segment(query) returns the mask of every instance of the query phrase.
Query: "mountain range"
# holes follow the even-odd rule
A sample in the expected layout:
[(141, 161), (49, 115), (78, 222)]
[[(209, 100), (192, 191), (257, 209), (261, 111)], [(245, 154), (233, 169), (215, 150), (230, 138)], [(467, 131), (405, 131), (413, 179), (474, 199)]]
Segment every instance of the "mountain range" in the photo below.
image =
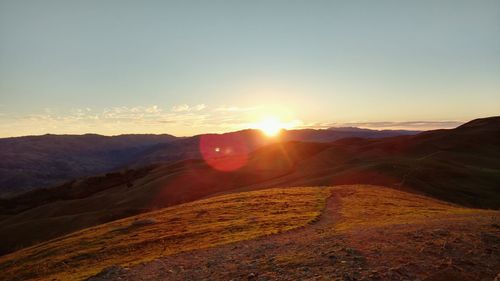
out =
[[(155, 145), (141, 152), (141, 158), (127, 169), (75, 180), (50, 188), (40, 188), (21, 195), (0, 201), (0, 238), (3, 242), (0, 252), (5, 253), (81, 229), (134, 215), (222, 194), (256, 190), (274, 187), (327, 186), (350, 184), (364, 184), (379, 185), (427, 196), (468, 207), (499, 209), (500, 205), (500, 116), (471, 121), (454, 129), (428, 131), (414, 134), (381, 138), (344, 138), (329, 142), (291, 141), (298, 132), (285, 132), (282, 139), (264, 142), (261, 133), (250, 130), (220, 135), (204, 135)], [(177, 151), (179, 156), (172, 157), (171, 161), (163, 162), (168, 151)], [(218, 151), (239, 151), (239, 153), (218, 156)], [(325, 140), (329, 130), (323, 130), (320, 139)], [(244, 150), (238, 149), (243, 145), (252, 149)], [(207, 146), (198, 151), (201, 142)], [(235, 166), (234, 171), (225, 168)]]
[[(256, 130), (244, 130), (220, 135), (215, 134), (199, 135), (192, 137), (177, 137), (165, 134), (161, 135), (131, 135), (105, 136), (93, 134), (79, 135), (49, 135), (6, 138), (0, 139), (0, 197), (9, 197), (30, 190), (43, 187), (48, 187), (86, 176), (90, 176), (122, 169), (156, 163), (171, 163), (183, 160), (201, 158), (199, 147), (199, 139), (207, 136), (227, 140), (240, 139), (248, 152), (275, 141), (264, 136)], [(374, 130), (354, 128), (331, 128), (326, 130), (317, 130), (309, 129), (284, 131), (280, 140), (328, 142), (347, 137), (378, 138), (419, 133), (415, 131), (393, 130)]]

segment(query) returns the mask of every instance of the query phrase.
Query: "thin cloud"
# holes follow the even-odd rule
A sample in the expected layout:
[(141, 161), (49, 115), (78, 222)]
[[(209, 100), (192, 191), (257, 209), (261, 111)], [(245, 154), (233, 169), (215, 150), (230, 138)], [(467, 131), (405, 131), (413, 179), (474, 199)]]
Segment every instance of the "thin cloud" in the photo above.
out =
[(196, 105), (192, 108), (196, 111), (199, 111), (205, 109), (206, 107), (206, 105), (204, 104), (199, 104), (197, 105)]
[(186, 104), (182, 104), (184, 105), (177, 105), (172, 107), (172, 111), (174, 112), (178, 112), (189, 111), (189, 106)]
[(334, 123), (319, 123), (309, 124), (303, 127), (308, 128), (313, 128), (322, 129), (334, 127), (353, 127), (375, 129), (399, 129), (420, 130), (439, 129), (443, 129), (454, 128), (463, 124), (463, 121), (447, 120), (441, 121), (387, 121), (365, 122), (356, 122)]
[(245, 107), (231, 106), (227, 106), (223, 105), (225, 106), (221, 106), (214, 109), (214, 111), (223, 112), (239, 112), (250, 111), (255, 110), (259, 108), (258, 106), (250, 107)]
[(182, 105), (177, 105), (172, 107), (172, 111), (175, 112), (187, 112), (196, 111), (200, 111), (206, 108), (206, 105), (204, 104), (200, 104), (192, 106), (190, 106), (186, 104), (180, 104)]
[[(169, 133), (187, 135), (209, 132), (225, 132), (255, 127), (256, 117), (262, 106), (246, 107), (228, 106), (224, 105), (210, 110), (204, 110), (208, 107), (204, 104), (191, 105), (184, 104), (165, 109), (158, 105), (138, 106), (127, 107), (127, 106), (110, 107), (98, 110), (91, 108), (77, 108), (66, 110), (57, 110), (46, 108), (32, 114), (22, 115), (11, 113), (0, 113), (0, 136), (54, 133), (71, 133), (78, 134), (90, 132), (105, 134), (140, 133)], [(401, 121), (379, 121), (375, 122), (365, 121), (357, 121), (341, 123), (331, 123), (323, 122), (305, 123), (298, 119), (288, 120), (289, 127), (299, 129), (307, 128), (322, 129), (333, 127), (354, 127), (374, 129), (395, 129), (424, 130), (457, 127), (464, 122), (455, 120)]]

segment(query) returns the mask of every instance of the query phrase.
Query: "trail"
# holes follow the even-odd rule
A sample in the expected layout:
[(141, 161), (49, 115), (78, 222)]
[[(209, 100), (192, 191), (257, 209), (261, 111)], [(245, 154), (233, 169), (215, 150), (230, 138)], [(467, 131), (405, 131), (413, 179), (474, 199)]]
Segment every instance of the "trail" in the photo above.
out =
[[(228, 244), (214, 248), (205, 249), (182, 253), (166, 257), (144, 265), (137, 265), (120, 280), (242, 280), (294, 280), (307, 278), (318, 279), (323, 275), (334, 276), (337, 269), (331, 265), (343, 262), (347, 263), (349, 252), (344, 257), (332, 254), (345, 248), (342, 236), (334, 237), (328, 236), (334, 224), (340, 217), (340, 196), (348, 196), (349, 191), (333, 191), (328, 198), (322, 212), (316, 221), (305, 226), (278, 234), (262, 237), (255, 239)], [(308, 268), (325, 266), (322, 272), (312, 272)], [(311, 247), (312, 243), (316, 247)]]
[(430, 221), (423, 224), (411, 224), (403, 223), (386, 227), (359, 228), (343, 231), (336, 230), (336, 225), (344, 220), (342, 216), (342, 202), (359, 191), (355, 188), (347, 186), (331, 187), (331, 195), (327, 200), (323, 211), (316, 221), (303, 227), (277, 234), (215, 247), (176, 254), (133, 267), (108, 278), (99, 280), (351, 280), (445, 280), (492, 280), (500, 270), (500, 231), (491, 226), (491, 217), (460, 216)]

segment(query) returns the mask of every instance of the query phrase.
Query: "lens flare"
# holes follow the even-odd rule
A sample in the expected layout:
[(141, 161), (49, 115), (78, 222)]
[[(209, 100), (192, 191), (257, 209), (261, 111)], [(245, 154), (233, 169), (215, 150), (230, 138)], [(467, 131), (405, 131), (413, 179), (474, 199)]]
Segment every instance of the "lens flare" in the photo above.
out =
[(199, 144), (200, 152), (205, 162), (213, 168), (220, 171), (233, 171), (239, 169), (247, 163), (249, 150), (248, 146), (244, 138), (240, 136), (229, 134), (225, 135), (204, 135), (200, 137)]

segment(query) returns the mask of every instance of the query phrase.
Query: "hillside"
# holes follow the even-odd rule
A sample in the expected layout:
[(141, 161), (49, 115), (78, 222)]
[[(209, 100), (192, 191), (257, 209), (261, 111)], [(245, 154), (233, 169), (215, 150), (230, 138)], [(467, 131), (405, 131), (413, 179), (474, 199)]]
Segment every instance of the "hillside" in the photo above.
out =
[(500, 269), (500, 236), (498, 211), (491, 211), (463, 208), (426, 197), (377, 186), (340, 186), (334, 187), (272, 189), (226, 195), (176, 206), (87, 229), (0, 257), (0, 267), (4, 279), (37, 280), (79, 280), (94, 275), (90, 280), (226, 280), (232, 279), (265, 280), (461, 280), (493, 280)]
[(69, 180), (101, 173), (118, 168), (135, 159), (149, 148), (156, 145), (169, 142), (178, 138), (170, 135), (123, 135), (110, 137), (92, 134), (84, 135), (50, 135), (7, 138), (0, 139), (0, 187), (0, 197), (18, 194), (24, 191), (35, 188), (51, 186)]
[[(202, 160), (182, 161), (174, 164), (153, 166), (79, 180), (52, 189), (34, 191), (12, 199), (0, 201), (0, 240), (7, 242), (1, 245), (0, 253), (5, 253), (81, 229), (152, 210), (192, 201), (222, 193), (254, 190), (272, 187), (295, 186), (326, 186), (342, 184), (376, 184), (427, 195), (466, 206), (499, 209), (500, 205), (500, 143), (495, 141), (500, 138), (500, 121), (499, 117), (473, 121), (456, 129), (431, 131), (416, 135), (381, 139), (345, 139), (330, 143), (313, 143), (291, 142), (277, 143), (260, 148), (247, 155), (245, 165), (231, 172), (217, 170)], [(217, 161), (225, 162), (226, 158), (213, 158)]]
[(155, 146), (142, 155), (130, 166), (137, 167), (150, 164), (167, 163), (188, 159), (199, 159), (203, 157), (201, 150), (200, 144), (206, 141), (213, 143), (217, 143), (221, 146), (236, 148), (246, 153), (250, 153), (259, 148), (278, 142), (308, 142), (327, 143), (341, 139), (358, 137), (359, 138), (382, 138), (407, 135), (413, 135), (419, 133), (419, 131), (400, 130), (377, 130), (353, 128), (331, 128), (327, 129), (312, 129), (290, 130), (283, 130), (280, 135), (279, 139), (269, 138), (265, 136), (258, 130), (251, 129), (221, 134), (204, 134), (165, 144)]
[(293, 173), (270, 181), (265, 184), (272, 186), (323, 185), (359, 183), (376, 184), (413, 191), (466, 206), (500, 209), (500, 141), (500, 116), (474, 120), (455, 129), (428, 131), (412, 136), (404, 136), (382, 139), (345, 139), (334, 142), (331, 146), (315, 156), (298, 162)]
[[(106, 176), (91, 178), (47, 191), (37, 190), (20, 197), (0, 202), (2, 212), (0, 218), (0, 237), (5, 243), (1, 244), (0, 253), (11, 251), (16, 248), (56, 237), (76, 230), (147, 211), (157, 209), (195, 200), (220, 192), (227, 192), (240, 187), (246, 183), (256, 184), (287, 173), (293, 168), (293, 163), (284, 157), (283, 151), (279, 150), (272, 154), (277, 158), (269, 163), (269, 158), (254, 158), (249, 165), (237, 172), (231, 173), (214, 170), (203, 161), (190, 161), (139, 171), (135, 170), (125, 174), (111, 174)], [(305, 159), (318, 151), (317, 144), (304, 144), (289, 145), (288, 152), (294, 151), (296, 160)]]
[(104, 268), (115, 264), (132, 265), (153, 260), (162, 256), (220, 245), (281, 232), (302, 226), (316, 219), (324, 206), (325, 200), (329, 193), (327, 189), (307, 188), (299, 189), (276, 189), (222, 196), (181, 205), (129, 218), (83, 230), (64, 237), (31, 247), (0, 258), (0, 271), (3, 279), (42, 280), (77, 280), (95, 274)]
[[(258, 130), (244, 130), (222, 134), (207, 134), (190, 137), (181, 138), (168, 135), (123, 135), (110, 137), (92, 134), (82, 135), (49, 135), (8, 138), (0, 139), (0, 157), (2, 161), (0, 165), (0, 197), (8, 197), (33, 189), (48, 187), (85, 176), (93, 176), (97, 174), (116, 171), (128, 167), (141, 167), (147, 165), (159, 163), (165, 164), (190, 159), (201, 159), (199, 140), (209, 139), (227, 144), (238, 145), (247, 152), (251, 152), (260, 147), (276, 141), (265, 137)], [(292, 130), (283, 132), (282, 140), (299, 141), (328, 142), (348, 137), (359, 137), (374, 138), (413, 134), (418, 133), (414, 131), (390, 130), (379, 131), (375, 130), (351, 128), (333, 128), (326, 130)]]

